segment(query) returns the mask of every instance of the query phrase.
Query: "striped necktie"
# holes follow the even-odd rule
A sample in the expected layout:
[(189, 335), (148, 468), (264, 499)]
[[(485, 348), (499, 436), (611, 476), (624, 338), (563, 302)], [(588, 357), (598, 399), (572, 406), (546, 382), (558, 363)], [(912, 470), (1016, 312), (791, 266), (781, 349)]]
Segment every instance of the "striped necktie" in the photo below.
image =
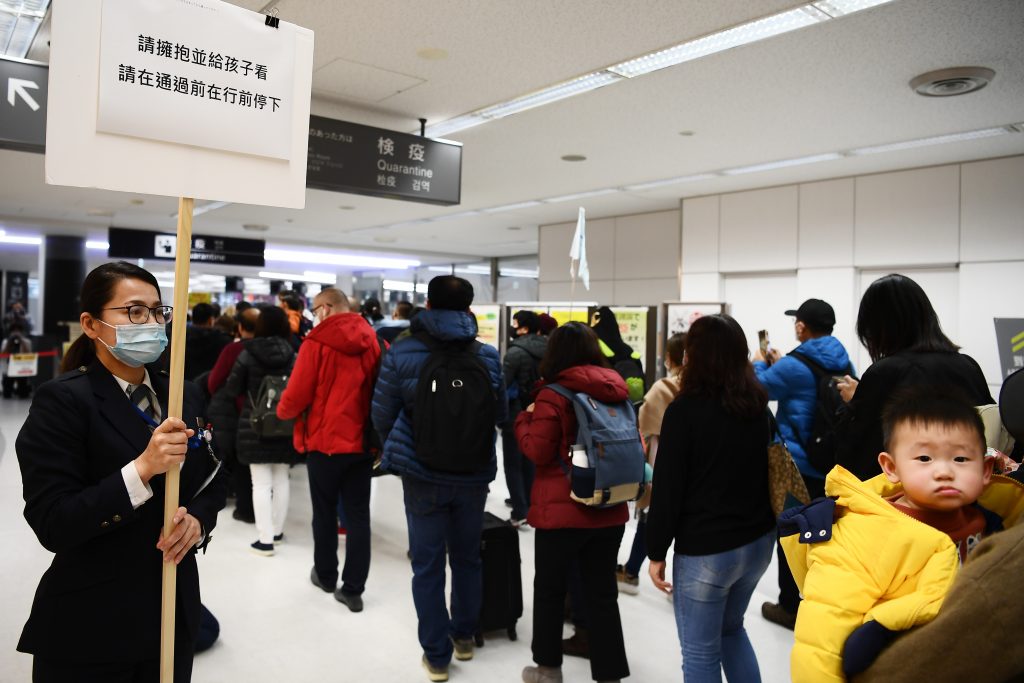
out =
[(141, 410), (146, 415), (155, 421), (160, 421), (152, 399), (149, 387), (144, 384), (138, 385), (129, 385), (127, 391), (131, 402)]

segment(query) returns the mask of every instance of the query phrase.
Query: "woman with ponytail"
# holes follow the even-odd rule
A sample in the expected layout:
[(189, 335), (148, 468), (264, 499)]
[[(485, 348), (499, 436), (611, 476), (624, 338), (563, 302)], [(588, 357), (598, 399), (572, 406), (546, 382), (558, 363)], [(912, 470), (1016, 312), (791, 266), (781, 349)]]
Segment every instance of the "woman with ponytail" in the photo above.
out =
[[(185, 383), (181, 419), (167, 417), (169, 378), (156, 363), (167, 346), (165, 327), (173, 313), (163, 302), (153, 274), (127, 262), (103, 264), (87, 275), (80, 294), (82, 334), (65, 355), (61, 375), (39, 387), (15, 445), (24, 488), (25, 517), (43, 546), (56, 555), (40, 582), (17, 650), (34, 655), (33, 682), (159, 681), (162, 562), (177, 563), (177, 612), (175, 642), (175, 683), (191, 680), (192, 647), (200, 622), (199, 585), (195, 551), (207, 543), (225, 499), (225, 478), (202, 435), (202, 399), (198, 387)], [(164, 474), (173, 467), (180, 467), (180, 501), (169, 536), (163, 537)]]

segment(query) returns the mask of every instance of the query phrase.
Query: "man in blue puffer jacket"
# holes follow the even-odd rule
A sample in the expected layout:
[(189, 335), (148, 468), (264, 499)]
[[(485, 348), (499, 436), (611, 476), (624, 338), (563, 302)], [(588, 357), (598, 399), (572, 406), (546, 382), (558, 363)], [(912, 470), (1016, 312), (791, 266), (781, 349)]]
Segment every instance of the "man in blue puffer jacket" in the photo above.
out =
[[(402, 476), (413, 572), (412, 591), (419, 622), (418, 636), (425, 653), (422, 662), (431, 681), (447, 681), (447, 669), (453, 653), (460, 660), (471, 659), (482, 598), (480, 542), (488, 485), (496, 476), (496, 459), (492, 440), (489, 466), (480, 473), (454, 474), (430, 469), (417, 459), (412, 415), (419, 375), (431, 352), (417, 334), (424, 331), (439, 342), (474, 340), (477, 334), (477, 322), (469, 310), (474, 295), (471, 283), (455, 276), (438, 276), (429, 282), (427, 309), (411, 320), (410, 336), (398, 338), (383, 360), (372, 404), (372, 420), (384, 444), (381, 467)], [(496, 424), (507, 418), (507, 398), (497, 350), (482, 343), (477, 351), (490, 377), (497, 400)], [(447, 546), (452, 570), (452, 613), (449, 618), (445, 597), (445, 557)]]
[[(777, 418), (780, 434), (785, 441), (802, 475), (812, 498), (824, 496), (824, 478), (827, 473), (816, 470), (807, 459), (805, 446), (811, 434), (817, 403), (818, 383), (812, 370), (793, 355), (783, 356), (775, 349), (770, 349), (767, 362), (758, 349), (753, 358), (755, 374), (768, 393), (770, 400), (778, 401)], [(839, 340), (832, 336), (835, 320), (834, 309), (826, 302), (819, 299), (808, 299), (797, 310), (786, 310), (785, 315), (794, 316), (795, 335), (800, 344), (794, 351), (837, 375), (854, 374), (848, 354)], [(800, 599), (799, 592), (780, 549), (779, 574), (780, 596), (779, 603), (766, 602), (762, 606), (762, 614), (768, 620), (793, 630)]]

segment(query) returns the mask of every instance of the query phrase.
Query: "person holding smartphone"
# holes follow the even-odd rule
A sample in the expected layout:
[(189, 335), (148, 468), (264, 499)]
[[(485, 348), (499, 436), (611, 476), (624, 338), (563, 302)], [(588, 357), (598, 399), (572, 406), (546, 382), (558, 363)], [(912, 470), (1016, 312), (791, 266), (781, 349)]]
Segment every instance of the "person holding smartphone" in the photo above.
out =
[[(785, 357), (776, 349), (769, 349), (767, 357), (759, 350), (752, 356), (755, 374), (771, 400), (778, 401), (777, 418), (780, 434), (788, 446), (812, 498), (823, 496), (825, 472), (818, 471), (808, 459), (806, 446), (811, 436), (818, 400), (818, 378), (814, 366), (834, 376), (853, 375), (853, 370), (848, 353), (839, 340), (832, 336), (835, 320), (834, 309), (821, 299), (808, 299), (795, 310), (786, 310), (785, 314), (794, 317), (794, 333), (800, 345)], [(779, 602), (763, 602), (762, 615), (768, 620), (790, 629), (794, 628), (800, 597), (788, 565), (779, 548)], [(767, 343), (766, 334), (762, 343)]]

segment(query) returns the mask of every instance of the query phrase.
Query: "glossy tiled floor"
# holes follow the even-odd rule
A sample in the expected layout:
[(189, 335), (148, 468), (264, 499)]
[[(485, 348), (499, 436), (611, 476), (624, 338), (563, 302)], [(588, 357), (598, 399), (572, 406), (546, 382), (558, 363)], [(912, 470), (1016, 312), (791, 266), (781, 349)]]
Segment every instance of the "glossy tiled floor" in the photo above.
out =
[[(291, 471), (291, 507), (285, 532), (286, 540), (271, 559), (249, 553), (248, 544), (255, 540), (254, 528), (223, 514), (208, 554), (200, 558), (203, 600), (221, 622), (221, 637), (211, 650), (196, 657), (193, 679), (196, 683), (259, 682), (319, 683), (323, 681), (424, 681), (410, 589), (411, 572), (406, 557), (406, 527), (399, 479), (390, 476), (375, 480), (372, 502), (373, 557), (363, 613), (354, 614), (309, 583), (308, 575), (312, 562), (311, 518), (305, 468), (300, 466)], [(13, 446), (29, 403), (0, 399), (0, 548), (0, 681), (12, 683), (30, 680), (31, 658), (14, 650), (39, 578), (50, 561), (22, 517), (21, 483)], [(639, 596), (620, 595), (620, 607), (633, 681), (650, 682), (680, 680), (680, 656), (671, 604), (642, 576)], [(530, 663), (533, 531), (520, 534), (526, 607), (516, 643), (499, 636), (489, 641), (472, 662), (452, 664), (450, 680), (464, 682), (520, 681), (520, 668)], [(776, 596), (774, 559), (748, 608), (747, 627), (756, 650), (765, 682), (780, 683), (789, 679), (788, 656), (793, 634), (761, 619), (760, 602)], [(588, 662), (567, 657), (563, 670), (567, 681), (590, 681)], [(506, 516), (504, 483), (499, 472), (487, 508), (498, 515)], [(634, 529), (630, 525), (621, 554), (625, 558)]]

